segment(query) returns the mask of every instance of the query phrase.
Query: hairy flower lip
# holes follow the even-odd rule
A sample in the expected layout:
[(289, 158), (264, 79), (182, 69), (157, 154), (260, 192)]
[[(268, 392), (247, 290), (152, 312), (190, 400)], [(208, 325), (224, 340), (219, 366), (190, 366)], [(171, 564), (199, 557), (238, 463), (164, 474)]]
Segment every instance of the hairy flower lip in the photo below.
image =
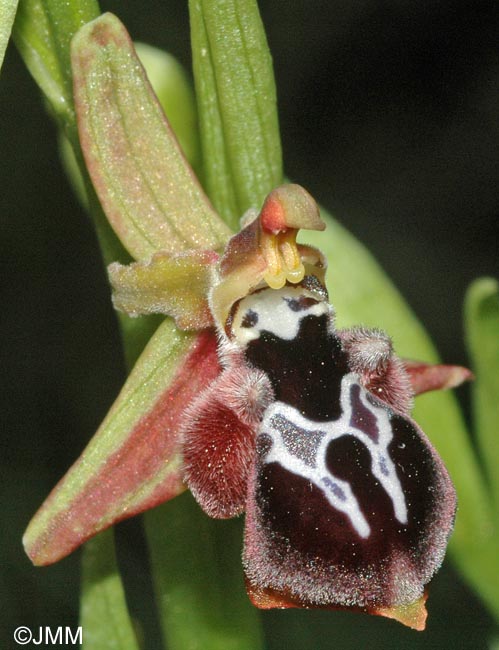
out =
[[(392, 618), (414, 629), (424, 629), (426, 616), (425, 596), (401, 605), (387, 591), (385, 607), (354, 599), (351, 606), (344, 606), (333, 598), (329, 603), (265, 585), (268, 576), (258, 566), (268, 561), (272, 564), (270, 551), (255, 550), (269, 543), (261, 527), (259, 506), (253, 493), (259, 472), (251, 438), (260, 426), (238, 420), (250, 393), (256, 404), (247, 411), (263, 412), (257, 403), (262, 394), (247, 392), (258, 379), (250, 373), (243, 388), (239, 385), (244, 367), (240, 351), (224, 352), (217, 360), (214, 324), (222, 336), (232, 308), (243, 296), (273, 293), (275, 289), (265, 276), (269, 266), (264, 250), (269, 237), (272, 243), (291, 232), (292, 238), (286, 241), (311, 275), (294, 282), (287, 279), (285, 284), (295, 291), (314, 282), (321, 288), (326, 263), (321, 253), (311, 247), (295, 244), (296, 231), (283, 221), (282, 201), (273, 201), (277, 195), (291, 200), (297, 192), (296, 186), (284, 186), (275, 190), (272, 201), (265, 202), (265, 218), (269, 220), (269, 205), (281, 211), (273, 224), (285, 224), (269, 234), (262, 226), (262, 213), (230, 239), (221, 258), (215, 251), (188, 251), (173, 255), (155, 254), (148, 263), (140, 262), (127, 266), (111, 265), (110, 274), (115, 291), (115, 302), (134, 306), (136, 310), (173, 313), (178, 322), (203, 330), (185, 350), (179, 368), (115, 453), (108, 453), (105, 464), (93, 472), (90, 482), (65, 498), (54, 508), (60, 493), (78, 477), (86, 452), (57, 487), (31, 523), (25, 536), (25, 548), (35, 564), (48, 564), (62, 557), (95, 533), (122, 519), (139, 513), (177, 495), (184, 489), (184, 479), (207, 514), (217, 518), (231, 517), (247, 509), (244, 561), (249, 597), (257, 607), (313, 607), (360, 611)], [(401, 383), (400, 393), (408, 392), (411, 381), (415, 393), (450, 386), (469, 377), (470, 373), (458, 368), (407, 362), (405, 367), (393, 357), (393, 349), (385, 334), (359, 328), (338, 333), (343, 338), (344, 354), (351, 355), (351, 369), (355, 370), (368, 389), (371, 375), (396, 385), (406, 370), (409, 384)], [(207, 497), (207, 486), (220, 475), (217, 463), (225, 463), (232, 449), (246, 440), (244, 452), (235, 451), (232, 463), (242, 471), (232, 483), (227, 496), (221, 496), (230, 482), (228, 468), (224, 490), (216, 489)], [(394, 410), (389, 412), (404, 419), (408, 405), (396, 389), (392, 394), (389, 389), (361, 408), (380, 410), (393, 402)], [(448, 475), (433, 450), (434, 472), (440, 472), (440, 485), (435, 487), (449, 504), (438, 514), (448, 522), (453, 500)], [(311, 299), (309, 289), (302, 303), (286, 298), (292, 312), (297, 314), (327, 300), (327, 290), (315, 288), (317, 300)], [(168, 451), (154, 451), (151, 435), (167, 430)], [(201, 437), (201, 447), (190, 445), (194, 425), (212, 436), (208, 445)], [(181, 293), (190, 273), (198, 279), (189, 287), (194, 297), (182, 303)], [(222, 438), (216, 443), (215, 422), (217, 430), (233, 432), (239, 438), (229, 444)], [(203, 474), (206, 461), (211, 479), (198, 482), (196, 473)], [(164, 482), (158, 462), (163, 469), (170, 464)], [(212, 314), (208, 319), (199, 314), (209, 308)], [(266, 395), (274, 395), (273, 387), (265, 385)], [(422, 433), (420, 444), (431, 447)], [(256, 577), (254, 583), (247, 572), (250, 568)], [(413, 590), (415, 565), (411, 565)], [(297, 575), (306, 569), (300, 563)], [(195, 461), (201, 450), (202, 463)], [(331, 319), (329, 337), (334, 336)], [(125, 472), (123, 457), (130, 468)], [(123, 489), (123, 478), (130, 487)], [(429, 581), (420, 579), (420, 587)], [(293, 214), (294, 225), (300, 220)], [(202, 390), (199, 400), (193, 397)], [(209, 458), (203, 453), (211, 449)], [(332, 308), (327, 311), (332, 320)]]
[[(226, 378), (219, 363), (213, 357), (214, 332), (206, 329), (216, 324), (222, 334), (230, 310), (236, 301), (252, 292), (264, 281), (273, 291), (288, 286), (298, 287), (308, 272), (322, 283), (326, 266), (325, 259), (318, 250), (295, 243), (298, 228), (325, 229), (317, 205), (306, 191), (295, 185), (283, 185), (271, 192), (265, 201), (259, 217), (230, 239), (220, 261), (215, 250), (208, 250), (208, 243), (219, 249), (220, 239), (224, 240), (225, 233), (217, 229), (218, 219), (203, 197), (197, 197), (197, 206), (203, 214), (209, 233), (200, 237), (192, 229), (193, 222), (188, 222), (190, 236), (171, 243), (164, 233), (169, 229), (161, 227), (163, 242), (157, 245), (154, 221), (143, 220), (145, 240), (141, 239), (140, 229), (132, 228), (134, 236), (129, 239), (126, 226), (117, 222), (112, 223), (126, 240), (130, 250), (143, 261), (126, 268), (115, 265), (110, 267), (110, 275), (114, 283), (116, 305), (135, 315), (142, 313), (162, 313), (174, 315), (179, 326), (185, 329), (205, 329), (204, 334), (198, 334), (195, 344), (186, 346), (184, 353), (190, 360), (188, 372), (180, 363), (181, 368), (150, 410), (144, 413), (145, 419), (161, 402), (161, 412), (165, 402), (177, 415), (177, 420), (185, 418), (185, 407), (193, 393), (191, 384), (185, 392), (188, 399), (182, 402), (179, 397), (178, 375), (187, 372), (187, 383), (191, 382), (194, 365), (197, 372), (201, 363), (206, 363), (206, 371), (197, 374), (198, 388), (205, 388), (207, 398), (199, 404), (201, 409), (206, 407), (215, 387), (222, 387)], [(183, 437), (186, 431), (171, 414), (171, 429), (169, 441), (173, 446), (172, 458), (166, 459), (162, 454), (156, 455), (156, 460), (170, 462), (174, 470), (168, 474), (168, 480), (176, 484), (173, 489), (155, 491), (156, 469), (152, 467), (152, 489), (143, 491), (142, 481), (144, 468), (151, 460), (150, 449), (145, 445), (135, 447), (133, 437), (135, 430), (129, 433), (126, 444), (143, 454), (130, 463), (134, 481), (131, 508), (128, 494), (117, 504), (105, 500), (121, 492), (120, 480), (107, 482), (110, 468), (105, 464), (102, 484), (97, 473), (93, 475), (90, 493), (80, 490), (75, 491), (83, 505), (90, 500), (90, 521), (81, 516), (84, 508), (68, 503), (72, 511), (68, 516), (63, 503), (62, 518), (52, 517), (53, 528), (48, 533), (46, 528), (38, 538), (29, 528), (26, 538), (26, 545), (33, 558), (40, 563), (48, 563), (60, 556), (50, 554), (49, 549), (55, 534), (65, 548), (64, 554), (93, 534), (124, 517), (137, 513), (175, 495), (182, 487), (183, 470), (182, 459), (187, 448)], [(87, 35), (90, 40), (79, 51), (76, 43), (74, 61), (83, 78), (89, 71), (93, 58), (100, 55), (89, 46), (98, 45), (101, 51), (116, 46), (130, 49), (130, 43), (115, 20), (108, 16), (105, 22), (93, 24)], [(353, 610), (378, 614), (396, 619), (417, 629), (423, 629), (425, 615), (424, 596), (403, 606), (372, 607), (359, 605), (370, 600), (353, 600)], [(438, 371), (423, 364), (408, 366), (408, 371), (417, 392), (452, 385), (468, 377), (452, 368), (441, 366)], [(378, 601), (392, 603), (405, 602), (398, 596), (416, 592), (430, 579), (419, 577), (419, 585), (413, 575), (409, 591), (400, 586), (401, 573), (396, 571), (388, 595)], [(310, 606), (314, 606), (314, 599), (295, 597), (287, 598), (285, 589), (278, 592), (273, 606)], [(182, 287), (188, 275), (197, 273), (190, 302), (172, 289), (176, 281)], [(95, 184), (99, 187), (102, 169), (98, 160), (92, 162), (89, 142), (84, 147)], [(233, 509), (229, 503), (220, 508), (215, 504), (213, 509), (214, 515), (240, 512), (242, 507), (239, 502)], [(219, 403), (218, 417), (228, 422), (228, 412), (233, 408), (226, 399)], [(447, 493), (441, 486), (441, 494), (448, 502), (445, 513), (447, 520), (452, 507), (452, 488), (448, 486)], [(111, 220), (116, 206), (106, 201), (109, 197), (100, 185), (101, 199), (107, 207)], [(116, 462), (112, 452), (106, 458), (113, 467), (123, 470), (120, 448)], [(183, 165), (182, 170), (188, 179), (182, 182), (194, 186), (191, 170)], [(140, 419), (139, 428), (144, 443), (150, 422), (144, 424)], [(179, 205), (173, 204), (173, 214), (169, 220), (174, 224), (179, 212)], [(241, 401), (247, 395), (239, 395), (235, 400), (236, 412), (243, 406)], [(365, 412), (372, 413), (369, 408), (380, 409), (373, 400), (371, 406), (366, 402), (363, 407)], [(202, 503), (204, 489), (202, 483), (200, 489), (193, 491)], [(85, 112), (85, 102), (80, 94), (80, 118)], [(212, 351), (206, 354), (200, 341), (205, 340)], [(79, 120), (83, 141), (87, 124)], [(410, 564), (405, 549), (395, 548)], [(255, 471), (256, 465), (246, 461), (247, 470)], [(240, 500), (244, 491), (240, 485), (235, 485)], [(223, 349), (220, 361), (224, 362), (230, 360)], [(270, 604), (270, 591), (260, 604)], [(199, 246), (200, 250), (189, 250), (189, 243)], [(421, 443), (432, 449), (427, 440), (422, 435)], [(245, 556), (245, 569), (253, 561)], [(393, 393), (393, 400), (396, 405), (400, 397)], [(176, 142), (167, 134), (169, 146)], [(151, 291), (146, 298), (144, 294), (147, 285)], [(141, 79), (140, 68), (136, 67), (137, 78)], [(245, 543), (255, 544), (250, 535)], [(391, 405), (384, 395), (379, 399)], [(252, 517), (259, 506), (253, 505)], [(296, 310), (309, 308), (299, 304)], [(55, 501), (61, 486), (55, 489)], [(227, 454), (229, 448), (222, 448), (223, 454)], [(53, 506), (49, 498), (47, 510)], [(226, 462), (225, 455), (221, 455), (221, 462)], [(122, 190), (126, 184), (121, 177)], [(95, 513), (103, 505), (105, 510)], [(218, 452), (215, 445), (211, 452)], [(385, 584), (381, 579), (377, 586)], [(151, 107), (156, 105), (153, 97)], [(346, 602), (342, 597), (338, 602)]]

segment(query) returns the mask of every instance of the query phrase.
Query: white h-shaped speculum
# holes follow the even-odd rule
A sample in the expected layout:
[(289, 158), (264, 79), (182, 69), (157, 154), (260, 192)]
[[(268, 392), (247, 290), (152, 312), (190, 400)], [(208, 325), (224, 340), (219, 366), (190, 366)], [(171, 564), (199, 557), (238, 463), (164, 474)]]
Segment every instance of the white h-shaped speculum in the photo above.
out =
[[(363, 443), (368, 450), (372, 459), (371, 472), (391, 499), (395, 516), (401, 524), (407, 524), (407, 507), (403, 491), (393, 462), (388, 454), (388, 447), (393, 438), (393, 434), (388, 412), (385, 408), (375, 405), (367, 399), (365, 390), (361, 387), (355, 374), (349, 373), (342, 378), (340, 398), (342, 413), (338, 420), (323, 422), (314, 422), (306, 418), (292, 406), (283, 402), (275, 402), (267, 409), (259, 431), (272, 439), (272, 445), (262, 460), (266, 463), (276, 462), (288, 471), (309, 481), (319, 488), (332, 506), (346, 515), (361, 538), (368, 538), (371, 531), (370, 527), (349, 482), (335, 477), (326, 464), (328, 446), (332, 441), (346, 435), (353, 436)], [(352, 424), (353, 407), (351, 393), (352, 386), (358, 386), (360, 399), (363, 406), (376, 419), (377, 440)]]

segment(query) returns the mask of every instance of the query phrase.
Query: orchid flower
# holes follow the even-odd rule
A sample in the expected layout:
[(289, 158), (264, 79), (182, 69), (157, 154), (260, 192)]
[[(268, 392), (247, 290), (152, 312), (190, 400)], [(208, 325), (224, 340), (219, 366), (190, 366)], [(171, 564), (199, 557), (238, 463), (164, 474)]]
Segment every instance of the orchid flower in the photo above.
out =
[[(243, 560), (248, 594), (256, 607), (313, 607), (359, 611), (390, 617), (418, 630), (425, 628), (427, 585), (442, 562), (455, 516), (456, 494), (443, 461), (410, 415), (414, 396), (428, 390), (454, 387), (472, 375), (464, 368), (399, 360), (388, 335), (376, 328), (338, 329), (326, 286), (326, 257), (316, 248), (296, 242), (299, 229), (321, 231), (326, 227), (311, 196), (297, 184), (279, 185), (242, 216), (240, 232), (233, 234), (214, 210), (185, 159), (148, 84), (128, 34), (116, 18), (108, 14), (83, 27), (72, 42), (72, 61), (79, 137), (89, 172), (110, 225), (136, 262), (126, 265), (116, 262), (108, 267), (115, 307), (131, 316), (156, 313), (169, 316), (154, 335), (99, 431), (32, 520), (25, 535), (26, 551), (35, 564), (49, 564), (63, 557), (99, 531), (172, 498), (188, 487), (207, 516), (224, 519), (246, 513)], [(134, 82), (122, 87), (119, 80), (124, 71)], [(150, 148), (151, 123), (158, 138)], [(134, 83), (143, 94), (128, 92)]]

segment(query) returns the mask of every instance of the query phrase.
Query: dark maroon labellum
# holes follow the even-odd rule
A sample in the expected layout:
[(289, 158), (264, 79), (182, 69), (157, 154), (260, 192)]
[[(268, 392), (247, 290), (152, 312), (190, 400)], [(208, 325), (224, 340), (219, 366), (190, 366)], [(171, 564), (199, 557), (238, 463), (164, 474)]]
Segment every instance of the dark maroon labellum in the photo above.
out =
[[(410, 419), (408, 410), (412, 395), (409, 381), (385, 334), (359, 329), (340, 332), (334, 330), (332, 310), (323, 297), (301, 286), (288, 285), (279, 290), (266, 289), (245, 297), (232, 309), (228, 340), (221, 347), (224, 372), (193, 408), (193, 416), (203, 427), (190, 426), (186, 440), (186, 477), (201, 505), (213, 516), (226, 516), (230, 484), (238, 484), (237, 509), (246, 509), (244, 564), (249, 594), (257, 606), (349, 608), (389, 616), (421, 630), (425, 623), (425, 587), (443, 560), (455, 513), (455, 491), (441, 460), (419, 427)], [(210, 419), (209, 414), (216, 401), (237, 415), (237, 424), (223, 428), (229, 418)], [(231, 464), (218, 463), (216, 476), (211, 470), (209, 485), (200, 459), (218, 459), (225, 448)], [(218, 502), (213, 500), (218, 475), (226, 483)], [(244, 499), (240, 496), (241, 475), (249, 487)], [(217, 451), (209, 453), (213, 440), (217, 440)]]

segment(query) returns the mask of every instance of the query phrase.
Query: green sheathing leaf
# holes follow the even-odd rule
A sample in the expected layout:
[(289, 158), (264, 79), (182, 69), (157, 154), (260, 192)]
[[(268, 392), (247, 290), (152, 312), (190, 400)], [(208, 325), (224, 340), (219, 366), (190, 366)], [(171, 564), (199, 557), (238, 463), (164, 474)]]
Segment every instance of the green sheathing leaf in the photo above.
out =
[(2, 65), (5, 53), (12, 29), (17, 7), (18, 0), (0, 0), (0, 69)]
[(239, 230), (239, 218), (250, 207), (260, 208), (266, 195), (282, 181), (282, 163), (272, 63), (256, 2), (251, 0), (189, 0), (194, 74), (200, 125), (205, 187), (218, 212), (234, 230)]
[(80, 141), (90, 175), (107, 217), (122, 242), (133, 257), (146, 261), (157, 251), (176, 253), (190, 248), (221, 249), (231, 233), (214, 211), (182, 153), (176, 139), (152, 90), (126, 30), (114, 15), (105, 14), (80, 30), (72, 42), (72, 59)]
[(82, 586), (80, 619), (79, 623), (83, 632), (83, 650), (139, 650), (139, 645), (128, 613), (123, 587), (117, 567), (114, 547), (113, 530), (102, 533), (87, 543), (82, 562)]
[(472, 388), (474, 421), (477, 439), (494, 502), (496, 517), (496, 525), (499, 526), (499, 282), (492, 278), (481, 278), (472, 285), (468, 292), (465, 305), (465, 320), (468, 345), (476, 378)]
[(242, 532), (242, 520), (214, 521), (205, 516), (188, 492), (176, 499), (145, 514), (146, 529), (151, 551), (151, 560), (164, 637), (168, 648), (183, 650), (257, 650), (263, 646), (258, 610), (250, 606), (244, 586), (241, 558)]
[(44, 93), (56, 115), (60, 118), (64, 128), (74, 126), (74, 117), (69, 45), (73, 36), (81, 26), (98, 16), (100, 12), (98, 4), (95, 0), (69, 0), (62, 2), (58, 0), (20, 0), (14, 28), (14, 40), (30, 72)]

